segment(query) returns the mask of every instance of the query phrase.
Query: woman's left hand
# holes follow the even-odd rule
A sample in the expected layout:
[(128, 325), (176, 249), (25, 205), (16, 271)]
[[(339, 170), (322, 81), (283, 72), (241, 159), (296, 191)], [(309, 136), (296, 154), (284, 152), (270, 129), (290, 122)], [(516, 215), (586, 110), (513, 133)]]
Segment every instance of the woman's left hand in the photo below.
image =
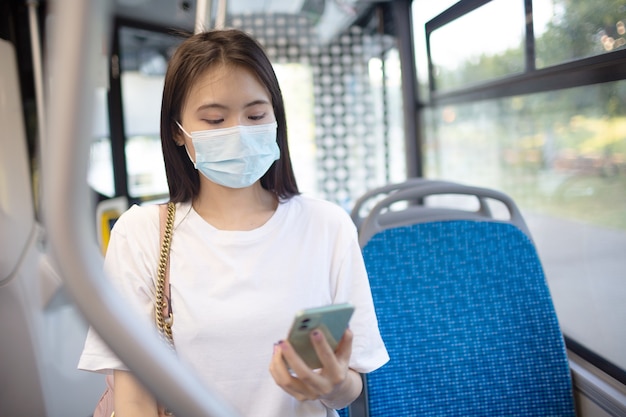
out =
[(350, 329), (347, 329), (334, 352), (321, 331), (315, 330), (310, 335), (312, 343), (322, 364), (322, 368), (318, 370), (313, 370), (309, 368), (294, 350), (288, 341), (282, 341), (275, 345), (274, 352), (270, 366), (270, 372), (277, 384), (288, 393), (300, 401), (309, 400), (320, 400), (328, 407), (338, 409), (345, 407), (357, 398), (362, 388), (361, 376), (355, 371), (349, 368), (349, 361), (351, 356), (353, 335)]

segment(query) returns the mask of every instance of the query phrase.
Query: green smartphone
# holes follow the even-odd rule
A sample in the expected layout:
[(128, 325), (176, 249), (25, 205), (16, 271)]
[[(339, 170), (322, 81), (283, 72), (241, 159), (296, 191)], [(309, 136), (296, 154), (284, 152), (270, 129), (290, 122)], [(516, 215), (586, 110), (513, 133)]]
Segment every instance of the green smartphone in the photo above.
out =
[(306, 364), (312, 369), (317, 369), (323, 367), (310, 340), (310, 332), (316, 329), (322, 331), (332, 349), (335, 350), (347, 327), (355, 307), (347, 303), (343, 303), (314, 308), (305, 309), (297, 313), (295, 317), (288, 336), (288, 340), (293, 347)]

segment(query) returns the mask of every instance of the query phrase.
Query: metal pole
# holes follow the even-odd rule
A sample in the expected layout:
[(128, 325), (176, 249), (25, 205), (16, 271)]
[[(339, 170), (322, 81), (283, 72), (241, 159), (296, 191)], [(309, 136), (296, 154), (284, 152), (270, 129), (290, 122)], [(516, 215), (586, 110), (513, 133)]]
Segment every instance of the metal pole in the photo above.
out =
[[(45, 155), (46, 145), (44, 139), (46, 136), (46, 128), (45, 105), (43, 81), (43, 69), (41, 47), (37, 9), (40, 3), (35, 0), (27, 0), (26, 3), (29, 10), (29, 21), (34, 78), (36, 104), (37, 126), (38, 124), (37, 135), (38, 133), (37, 142), (40, 155)], [(41, 204), (36, 204), (36, 211), (40, 211)], [(35, 195), (42, 195), (38, 191)]]
[(402, 94), (403, 98), (405, 143), (407, 178), (423, 176), (422, 161), (423, 157), (421, 148), (422, 144), (421, 124), (418, 119), (417, 102), (418, 87), (416, 73), (416, 65), (414, 61), (414, 54), (411, 11), (411, 0), (396, 0), (391, 3), (396, 30), (396, 34), (401, 62)]
[(218, 29), (223, 29), (225, 26), (227, 7), (227, 1), (225, 0), (218, 0), (218, 5), (217, 9), (216, 18), (215, 28)]
[(198, 0), (196, 4), (196, 15), (195, 22), (194, 33), (199, 33), (204, 31), (210, 28), (212, 16), (211, 17), (212, 9), (212, 0)]
[(118, 356), (153, 393), (179, 416), (198, 417), (235, 417), (237, 413), (209, 392), (204, 385), (160, 340), (152, 324), (139, 318), (108, 282), (102, 268), (102, 261), (93, 232), (92, 210), (87, 204), (90, 194), (85, 180), (91, 132), (90, 120), (93, 106), (97, 57), (105, 31), (103, 26), (109, 23), (108, 2), (97, 0), (58, 0), (53, 2), (54, 23), (51, 49), (49, 51), (52, 83), (48, 102), (49, 130), (47, 156), (43, 161), (44, 203), (43, 208), (51, 255), (74, 301), (89, 322)]
[(35, 87), (37, 111), (37, 117), (39, 129), (39, 138), (45, 137), (45, 117), (44, 112), (45, 100), (44, 102), (42, 59), (39, 28), (38, 23), (38, 18), (37, 9), (39, 2), (35, 0), (27, 0), (26, 3), (29, 10), (29, 20), (31, 44), (33, 65)]

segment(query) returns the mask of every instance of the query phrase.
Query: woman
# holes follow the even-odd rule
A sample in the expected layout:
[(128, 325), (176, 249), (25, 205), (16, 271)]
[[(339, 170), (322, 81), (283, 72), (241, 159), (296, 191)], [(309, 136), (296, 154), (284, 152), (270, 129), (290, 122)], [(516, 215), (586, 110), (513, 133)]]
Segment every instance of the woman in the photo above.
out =
[[(270, 62), (258, 43), (240, 30), (219, 30), (194, 35), (180, 45), (170, 62), (165, 79), (161, 117), (162, 146), (171, 201), (176, 203), (176, 216), (170, 254), (171, 305), (176, 318), (172, 331), (177, 354), (244, 416), (328, 416), (351, 403), (362, 390), (360, 375), (381, 367), (389, 359), (378, 330), (368, 282), (354, 226), (345, 211), (330, 203), (299, 195), (288, 151), (285, 111), (280, 89)], [(154, 312), (155, 267), (158, 263), (159, 219), (157, 206), (134, 206), (119, 218), (112, 232), (104, 267), (123, 295), (149, 318)], [(321, 333), (315, 332), (310, 336), (323, 365), (321, 369), (310, 370), (284, 339), (296, 312), (300, 309), (349, 302), (356, 307), (348, 329), (334, 353)], [(156, 401), (93, 332), (89, 333), (79, 365), (81, 369), (115, 374), (115, 413), (120, 416), (156, 416)]]

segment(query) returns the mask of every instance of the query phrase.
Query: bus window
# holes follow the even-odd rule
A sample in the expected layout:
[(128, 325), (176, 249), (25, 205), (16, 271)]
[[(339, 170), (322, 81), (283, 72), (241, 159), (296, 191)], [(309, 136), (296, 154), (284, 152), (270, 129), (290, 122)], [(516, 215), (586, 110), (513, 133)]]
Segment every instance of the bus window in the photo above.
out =
[[(517, 73), (524, 71), (524, 59), (523, 48), (525, 36), (525, 18), (523, 1), (494, 0), (481, 7), (457, 18), (440, 27), (435, 26), (430, 34), (430, 44), (432, 71), (434, 84), (432, 88), (439, 90), (445, 90)], [(485, 71), (485, 67), (489, 67), (489, 71)]]
[(386, 139), (377, 143), (376, 160), (378, 177), (377, 181), (381, 184), (403, 182), (406, 178), (406, 171), (403, 117), (402, 111), (403, 105), (401, 90), (401, 80), (400, 57), (396, 47), (386, 50), (381, 57), (374, 57), (369, 60), (369, 72), (370, 86), (372, 93), (372, 102), (379, 111), (375, 111), (372, 116), (375, 120), (374, 127), (375, 136)]
[(168, 191), (160, 141), (160, 112), (163, 83), (168, 59), (176, 45), (180, 42), (180, 38), (167, 34), (136, 28), (122, 26), (119, 31), (120, 41), (120, 76), (124, 133), (126, 141), (125, 148), (128, 188), (128, 193), (131, 198), (146, 198), (155, 196), (166, 195)]
[(457, 2), (457, 0), (441, 0), (437, 1), (427, 0), (413, 0), (412, 4), (413, 16), (413, 28), (415, 64), (417, 69), (418, 87), (418, 97), (425, 98), (429, 96), (429, 71), (428, 62), (429, 62), (425, 32), (425, 24), (430, 20), (444, 11)]
[(616, 1), (606, 0), (590, 2), (581, 1), (576, 2), (533, 0), (533, 9), (534, 30), (536, 39), (536, 67), (541, 68), (558, 64), (576, 59), (599, 55), (626, 48), (626, 8), (623, 1)]
[(96, 90), (93, 123), (93, 132), (92, 141), (90, 149), (89, 166), (87, 179), (90, 186), (97, 192), (108, 197), (113, 197), (115, 192), (112, 163), (110, 131), (109, 128), (109, 117), (107, 103), (107, 89), (99, 86)]
[(295, 175), (300, 191), (312, 195), (318, 195), (318, 189), (316, 173), (316, 160), (315, 125), (313, 75), (311, 66), (305, 63), (294, 62), (292, 63), (274, 63), (273, 66), (282, 90), (286, 111), (288, 134), (290, 156), (292, 160)]
[[(599, 83), (595, 67), (583, 60), (571, 63), (547, 82), (543, 78), (549, 71), (527, 67), (522, 76), (513, 76), (472, 88), (467, 85), (424, 97), (424, 176), (446, 179), (503, 190), (515, 199), (524, 213), (541, 257), (562, 329), (570, 347), (582, 348), (587, 356), (601, 358), (595, 365), (623, 381), (626, 368), (626, 328), (622, 325), (626, 319), (624, 275), (626, 264), (623, 254), (626, 247), (626, 107), (623, 98), (626, 94), (626, 80)], [(532, 45), (537, 45), (537, 62), (546, 65), (589, 55), (594, 48), (573, 55), (554, 39), (565, 37), (571, 28), (585, 26), (584, 37), (603, 33), (620, 15), (605, 20), (607, 10), (614, 10), (615, 1), (604, 1), (575, 5), (566, 13), (562, 2), (534, 2), (535, 22), (552, 22), (538, 25)], [(489, 64), (503, 53), (487, 43), (479, 43), (481, 60), (477, 62), (461, 54), (455, 65), (460, 74), (479, 65), (485, 79), (500, 77), (504, 74)], [(425, 51), (426, 39), (424, 23), (438, 15), (424, 16), (420, 0), (414, 3), (415, 29), (416, 52)], [(432, 42), (432, 57), (453, 52), (445, 43)], [(511, 34), (510, 52), (517, 54), (519, 34), (515, 29)], [(474, 21), (475, 28), (490, 27), (493, 21), (484, 15), (485, 21)], [(527, 43), (525, 53), (530, 56), (534, 53)], [(609, 65), (608, 51), (602, 59)], [(422, 71), (420, 81), (428, 79)]]

